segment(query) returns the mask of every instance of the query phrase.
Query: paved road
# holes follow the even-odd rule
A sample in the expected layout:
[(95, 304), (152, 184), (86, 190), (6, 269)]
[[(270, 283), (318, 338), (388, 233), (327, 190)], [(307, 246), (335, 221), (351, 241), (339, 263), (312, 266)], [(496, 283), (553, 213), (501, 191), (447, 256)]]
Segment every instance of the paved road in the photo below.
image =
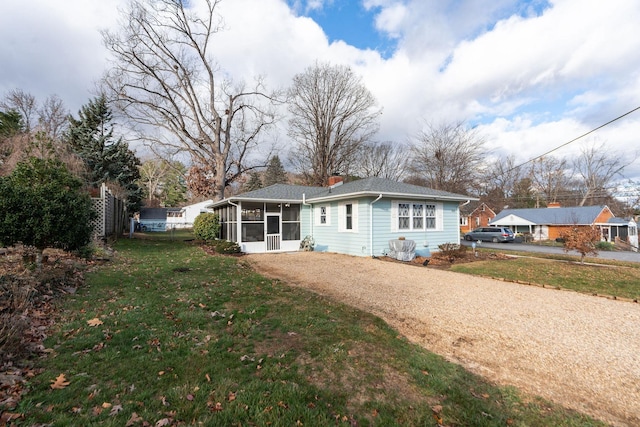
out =
[[(482, 242), (480, 247), (484, 248), (497, 249), (507, 251), (511, 250), (516, 251), (533, 252), (555, 254), (564, 254), (563, 248), (558, 247), (554, 247), (531, 244), (507, 243), (494, 243)], [(600, 251), (597, 258), (640, 263), (640, 253), (636, 252), (618, 251)], [(471, 246), (472, 242), (462, 241), (462, 245)], [(569, 252), (570, 255), (580, 255), (576, 252)]]

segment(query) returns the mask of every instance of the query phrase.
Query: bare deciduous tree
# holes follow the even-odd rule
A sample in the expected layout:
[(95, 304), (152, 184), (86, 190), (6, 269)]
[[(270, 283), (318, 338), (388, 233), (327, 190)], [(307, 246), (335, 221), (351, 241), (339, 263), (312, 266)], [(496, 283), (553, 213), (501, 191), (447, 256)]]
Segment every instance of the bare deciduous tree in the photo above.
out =
[(260, 78), (252, 88), (247, 90), (244, 84), (234, 85), (229, 81), (219, 80), (220, 71), (212, 58), (213, 36), (220, 30), (222, 19), (217, 13), (218, 0), (205, 0), (200, 11), (188, 2), (180, 0), (132, 0), (123, 15), (120, 31), (116, 33), (105, 31), (102, 37), (113, 58), (112, 67), (104, 79), (106, 89), (126, 117), (135, 124), (141, 138), (152, 147), (159, 146), (173, 154), (184, 152), (189, 154), (193, 164), (205, 169), (204, 174), (212, 176), (214, 198), (224, 198), (225, 187), (249, 168), (245, 164), (252, 148), (259, 144), (261, 135), (275, 120), (271, 102), (275, 100), (275, 94), (267, 95)]
[(171, 166), (167, 160), (158, 158), (152, 158), (154, 159), (145, 160), (139, 168), (140, 172), (140, 184), (144, 189), (146, 198), (150, 200), (160, 199), (162, 190), (162, 185), (166, 178)]
[(0, 108), (6, 111), (11, 110), (15, 110), (21, 114), (24, 131), (28, 133), (32, 130), (32, 124), (37, 118), (37, 105), (35, 96), (20, 89), (15, 89), (8, 92), (0, 102)]
[(3, 140), (3, 157), (0, 167), (0, 174), (6, 174), (11, 172), (17, 163), (29, 156), (47, 159), (55, 158), (64, 162), (70, 170), (76, 173), (80, 173), (81, 165), (65, 143), (63, 137), (68, 125), (69, 113), (61, 99), (56, 95), (49, 96), (41, 104), (37, 101), (36, 97), (19, 89), (15, 89), (7, 93), (0, 101), (0, 110), (19, 113), (21, 129)]
[(427, 123), (426, 128), (414, 137), (412, 150), (413, 158), (410, 169), (414, 177), (421, 179), (428, 186), (434, 189), (466, 194), (478, 187), (478, 179), (486, 157), (485, 147), (485, 139), (474, 129), (470, 129), (462, 122), (451, 124), (445, 124), (438, 126)]
[(34, 96), (18, 88), (7, 93), (0, 102), (0, 110), (11, 111), (17, 111), (20, 115), (22, 119), (23, 131), (29, 133), (43, 132), (49, 139), (55, 140), (59, 140), (62, 136), (68, 124), (68, 120), (69, 112), (61, 99), (56, 95), (49, 96), (40, 104)]
[(578, 206), (584, 206), (589, 200), (593, 204), (598, 202), (598, 199), (608, 199), (610, 195), (609, 187), (610, 187), (614, 178), (622, 172), (624, 168), (635, 161), (635, 157), (627, 155), (626, 159), (620, 154), (613, 152), (606, 148), (604, 144), (595, 144), (582, 148), (580, 156), (574, 159), (573, 164), (574, 173), (579, 177), (579, 184), (581, 192), (583, 196)]
[(376, 100), (362, 82), (348, 66), (317, 63), (294, 77), (292, 86), (289, 91), (290, 99), (289, 109), (291, 116), (289, 123), (289, 135), (298, 143), (291, 161), (309, 184), (316, 185), (326, 185), (329, 176), (335, 173), (347, 174), (360, 146), (371, 139), (378, 129), (378, 118), (381, 112), (376, 107)]
[(50, 138), (56, 140), (60, 139), (68, 127), (69, 123), (68, 116), (69, 116), (69, 112), (61, 99), (57, 95), (53, 95), (46, 98), (42, 104), (38, 109), (38, 124), (39, 130), (45, 133)]
[(572, 185), (568, 174), (569, 166), (566, 159), (558, 159), (554, 157), (544, 157), (533, 162), (530, 171), (531, 178), (536, 189), (542, 196), (547, 204), (559, 201), (559, 196), (567, 193)]
[(358, 154), (357, 159), (351, 171), (353, 173), (362, 177), (380, 177), (400, 181), (404, 178), (407, 172), (409, 157), (407, 147), (389, 142), (375, 143), (377, 142), (366, 142), (362, 146)]
[(491, 206), (495, 208), (501, 209), (506, 206), (514, 208), (519, 207), (519, 202), (515, 199), (521, 197), (523, 173), (522, 168), (516, 167), (515, 155), (510, 156), (497, 158), (489, 163), (485, 173), (481, 179), (481, 196), (483, 200)]

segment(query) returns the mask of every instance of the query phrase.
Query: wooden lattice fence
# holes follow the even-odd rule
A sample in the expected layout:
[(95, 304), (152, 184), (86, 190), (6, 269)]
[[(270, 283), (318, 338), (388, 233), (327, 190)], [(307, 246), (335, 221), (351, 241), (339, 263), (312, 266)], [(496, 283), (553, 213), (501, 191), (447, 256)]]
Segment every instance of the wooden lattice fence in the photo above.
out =
[(94, 239), (103, 241), (112, 238), (116, 238), (122, 234), (128, 225), (128, 216), (125, 203), (113, 195), (106, 185), (102, 184), (100, 191), (100, 197), (92, 197), (93, 210), (98, 214), (92, 223), (94, 234)]

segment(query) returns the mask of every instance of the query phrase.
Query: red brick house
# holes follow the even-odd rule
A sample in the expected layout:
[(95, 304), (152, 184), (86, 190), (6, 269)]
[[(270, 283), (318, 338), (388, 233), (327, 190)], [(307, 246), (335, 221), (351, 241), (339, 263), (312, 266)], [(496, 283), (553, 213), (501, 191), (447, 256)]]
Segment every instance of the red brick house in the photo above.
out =
[(460, 206), (460, 232), (463, 234), (473, 230), (479, 227), (485, 227), (489, 225), (489, 221), (497, 215), (485, 202), (473, 201)]

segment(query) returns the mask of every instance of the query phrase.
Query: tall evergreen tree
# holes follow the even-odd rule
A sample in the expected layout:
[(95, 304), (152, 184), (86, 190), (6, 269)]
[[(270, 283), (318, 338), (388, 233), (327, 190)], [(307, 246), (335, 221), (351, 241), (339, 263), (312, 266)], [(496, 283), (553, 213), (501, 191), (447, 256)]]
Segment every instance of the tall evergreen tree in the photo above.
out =
[(127, 207), (131, 213), (139, 210), (142, 198), (142, 191), (137, 182), (140, 177), (139, 168), (140, 162), (121, 137), (115, 140), (113, 133), (112, 114), (107, 104), (105, 95), (102, 95), (92, 100), (79, 111), (79, 118), (69, 117), (69, 123), (68, 140), (74, 151), (84, 162), (88, 170), (87, 182), (95, 188), (104, 182), (115, 182), (123, 188), (126, 194)]
[(0, 139), (11, 136), (22, 131), (23, 127), (22, 117), (18, 111), (14, 110), (10, 110), (5, 112), (0, 111)]
[(253, 191), (258, 189), (263, 188), (262, 180), (260, 174), (260, 173), (253, 171), (249, 173), (249, 179), (245, 183), (242, 188), (242, 192), (246, 192)]
[(270, 160), (264, 175), (264, 185), (267, 186), (280, 183), (288, 183), (288, 177), (286, 171), (283, 166), (278, 155), (273, 155)]

